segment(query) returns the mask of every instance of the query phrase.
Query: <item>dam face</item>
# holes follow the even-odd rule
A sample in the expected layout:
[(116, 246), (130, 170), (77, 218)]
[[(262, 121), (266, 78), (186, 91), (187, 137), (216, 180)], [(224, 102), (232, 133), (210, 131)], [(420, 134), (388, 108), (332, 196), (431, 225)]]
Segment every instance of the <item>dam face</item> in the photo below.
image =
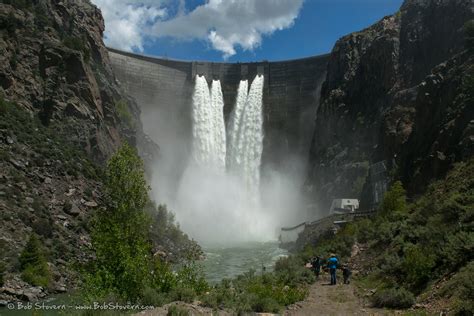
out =
[[(204, 75), (207, 81), (220, 80), (224, 99), (224, 113), (226, 122), (234, 106), (240, 81), (247, 79), (251, 82), (258, 73), (264, 75), (263, 102), (263, 129), (264, 133), (262, 163), (262, 172), (269, 168), (287, 168), (288, 163), (298, 157), (304, 160), (308, 157), (309, 149), (313, 133), (321, 86), (325, 79), (329, 55), (324, 55), (295, 60), (272, 62), (232, 63), (197, 62), (178, 61), (145, 56), (109, 49), (109, 56), (117, 79), (130, 95), (135, 98), (142, 111), (142, 119), (145, 130), (162, 148), (167, 146), (172, 147), (172, 159), (175, 166), (184, 165), (189, 153), (189, 145), (191, 130), (191, 102), (195, 78), (196, 75)], [(159, 137), (164, 134), (174, 138), (172, 146)]]

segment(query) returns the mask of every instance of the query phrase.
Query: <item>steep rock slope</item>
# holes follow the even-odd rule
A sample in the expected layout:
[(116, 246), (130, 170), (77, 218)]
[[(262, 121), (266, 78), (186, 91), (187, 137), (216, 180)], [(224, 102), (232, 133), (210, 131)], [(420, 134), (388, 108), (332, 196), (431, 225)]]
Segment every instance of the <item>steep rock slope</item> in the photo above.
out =
[(317, 202), (320, 208), (327, 210), (332, 199), (346, 197), (363, 198), (364, 207), (371, 207), (369, 167), (375, 163), (383, 160), (388, 169), (387, 175), (402, 179), (412, 195), (421, 192), (432, 178), (444, 175), (453, 162), (465, 159), (473, 153), (473, 105), (464, 97), (466, 84), (473, 72), (473, 56), (465, 47), (464, 24), (474, 17), (474, 2), (467, 0), (406, 0), (398, 13), (386, 17), (367, 29), (347, 35), (337, 42), (331, 54), (326, 80), (321, 93), (321, 104), (318, 110), (310, 157), (310, 171), (305, 188), (311, 198)]
[(117, 147), (123, 138), (133, 144), (137, 143), (137, 138), (143, 137), (138, 119), (139, 110), (135, 103), (126, 99), (115, 82), (109, 62), (108, 53), (102, 40), (104, 24), (100, 11), (87, 0), (71, 1), (39, 0), (31, 2), (3, 0), (0, 4), (0, 23), (2, 27), (0, 42), (0, 86), (5, 98), (32, 112), (38, 113), (45, 126), (58, 120), (68, 127), (65, 132), (70, 140), (86, 150), (97, 162), (104, 162)]
[(157, 154), (157, 147), (143, 132), (136, 103), (127, 97), (116, 82), (109, 63), (108, 54), (102, 39), (104, 24), (100, 11), (87, 0), (23, 0), (0, 0), (0, 249), (0, 264), (7, 266), (0, 274), (6, 274), (7, 286), (0, 290), (0, 299), (34, 299), (42, 295), (41, 290), (30, 291), (28, 296), (23, 290), (29, 286), (19, 281), (19, 255), (31, 233), (37, 234), (44, 246), (53, 281), (49, 289), (62, 291), (74, 286), (73, 265), (87, 260), (84, 250), (90, 246), (89, 221), (97, 208), (104, 206), (100, 168), (122, 142), (126, 141), (137, 148), (147, 162)]

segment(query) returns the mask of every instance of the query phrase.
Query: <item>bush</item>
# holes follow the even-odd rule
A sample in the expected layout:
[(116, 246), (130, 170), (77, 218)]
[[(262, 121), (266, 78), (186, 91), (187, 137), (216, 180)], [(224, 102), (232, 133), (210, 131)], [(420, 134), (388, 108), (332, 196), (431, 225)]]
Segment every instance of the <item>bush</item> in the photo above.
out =
[(392, 184), (391, 188), (385, 193), (384, 197), (380, 206), (380, 210), (379, 211), (382, 216), (386, 217), (390, 217), (406, 213), (407, 208), (406, 197), (406, 192), (403, 187), (401, 181), (397, 181)]
[(431, 272), (434, 266), (435, 262), (431, 252), (426, 249), (423, 249), (416, 245), (408, 245), (405, 250), (405, 254), (404, 259), (402, 266), (403, 271), (406, 277), (405, 283), (410, 285), (411, 288), (417, 292), (421, 291), (429, 280), (432, 273)]
[(466, 48), (470, 50), (474, 49), (474, 20), (469, 20), (469, 21), (465, 23), (464, 27), (465, 35), (465, 44)]
[(130, 112), (129, 106), (127, 102), (127, 101), (122, 99), (122, 100), (117, 101), (115, 105), (117, 113), (121, 121), (125, 123), (127, 127), (132, 128), (134, 128), (134, 121), (132, 116)]
[(69, 48), (76, 51), (82, 52), (84, 60), (84, 61), (88, 62), (90, 59), (90, 53), (89, 49), (86, 44), (86, 42), (83, 38), (79, 37), (71, 36), (67, 36), (63, 38), (63, 45), (64, 45)]
[(44, 251), (39, 239), (35, 234), (31, 234), (28, 241), (19, 258), (20, 266), (22, 273), (22, 278), (24, 281), (36, 286), (48, 286), (50, 281), (50, 272), (46, 260)]
[(172, 306), (170, 306), (168, 310), (167, 316), (188, 316), (192, 314), (185, 308), (174, 305)]
[(189, 287), (187, 287), (184, 285), (180, 285), (172, 290), (170, 293), (170, 297), (172, 301), (182, 301), (187, 303), (191, 303), (193, 302), (195, 297), (196, 297), (196, 293), (193, 288)]
[(0, 261), (0, 286), (3, 286), (4, 284), (4, 279), (6, 272), (6, 266), (4, 262), (2, 261)]
[(441, 295), (445, 297), (451, 298), (454, 302), (454, 310), (456, 314), (461, 315), (470, 315), (474, 314), (474, 305), (472, 299), (474, 296), (474, 284), (472, 281), (474, 278), (474, 262), (471, 262), (464, 267), (460, 269), (458, 273), (447, 282), (444, 286), (441, 291)]
[(141, 300), (141, 304), (144, 305), (158, 307), (162, 306), (168, 302), (169, 300), (167, 296), (163, 293), (155, 289), (150, 287), (146, 287), (143, 291), (143, 296)]
[(412, 306), (415, 302), (415, 298), (413, 294), (405, 289), (401, 288), (396, 289), (394, 288), (390, 288), (376, 292), (373, 297), (373, 302), (374, 306), (378, 307), (397, 308), (407, 308)]

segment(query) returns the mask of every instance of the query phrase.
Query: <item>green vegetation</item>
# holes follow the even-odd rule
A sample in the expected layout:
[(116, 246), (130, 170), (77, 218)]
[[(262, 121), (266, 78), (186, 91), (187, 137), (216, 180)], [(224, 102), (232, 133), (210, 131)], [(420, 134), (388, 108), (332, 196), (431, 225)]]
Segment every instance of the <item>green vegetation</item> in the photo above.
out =
[(154, 222), (156, 227), (162, 231), (155, 231), (151, 218), (145, 210), (151, 206), (148, 197), (148, 187), (146, 183), (143, 168), (143, 163), (133, 148), (126, 144), (108, 161), (105, 178), (105, 185), (109, 207), (99, 211), (94, 221), (92, 233), (92, 243), (95, 254), (95, 259), (86, 270), (85, 287), (88, 297), (96, 299), (104, 299), (111, 297), (124, 301), (155, 303), (163, 303), (176, 299), (192, 300), (195, 296), (201, 294), (208, 289), (201, 270), (192, 260), (185, 261), (175, 268), (176, 272), (173, 272), (172, 265), (152, 254), (152, 236), (161, 238), (164, 231), (176, 230), (175, 226), (170, 226), (174, 221), (164, 207), (160, 207)]
[(314, 274), (309, 270), (304, 268), (304, 261), (299, 257), (294, 256), (281, 259), (276, 263), (274, 272), (257, 275), (254, 271), (250, 271), (232, 280), (224, 280), (219, 284), (212, 288), (209, 293), (201, 297), (201, 299), (205, 305), (214, 308), (226, 308), (234, 311), (238, 313), (257, 312), (272, 312), (276, 313), (280, 311), (286, 306), (302, 300), (307, 296), (307, 285), (314, 282)]
[(474, 296), (474, 285), (472, 281), (474, 274), (474, 262), (470, 261), (465, 267), (461, 268), (459, 272), (451, 279), (446, 283), (442, 289), (441, 293), (444, 297), (453, 298), (453, 303), (455, 314), (466, 315), (472, 314), (474, 308), (474, 303), (472, 299)]
[(414, 294), (410, 292), (403, 288), (390, 288), (386, 289), (376, 292), (373, 299), (374, 303), (374, 306), (378, 307), (401, 308), (407, 308), (411, 306), (415, 303), (415, 299)]
[[(316, 254), (337, 253), (344, 261), (350, 254), (352, 245), (356, 242), (367, 244), (370, 261), (365, 268), (373, 283), (377, 283), (378, 290), (373, 302), (378, 306), (395, 307), (405, 307), (414, 302), (412, 294), (417, 295), (428, 289), (431, 283), (444, 277), (458, 273), (471, 280), (474, 276), (472, 266), (474, 247), (473, 218), (474, 214), (474, 159), (457, 164), (444, 180), (433, 183), (424, 195), (415, 202), (410, 204), (406, 203), (405, 190), (400, 182), (395, 182), (385, 196), (377, 216), (348, 224), (334, 235), (328, 234), (317, 240), (315, 247), (310, 247), (301, 255), (306, 257)], [(452, 291), (452, 299), (464, 310), (473, 306), (467, 303), (466, 297), (473, 287), (461, 285), (462, 291)], [(461, 278), (453, 278), (453, 282), (460, 282)]]
[(474, 20), (469, 20), (469, 21), (465, 23), (464, 27), (465, 35), (465, 42), (466, 48), (472, 51), (474, 48)]
[[(15, 104), (5, 101), (0, 95), (0, 129), (8, 131), (9, 136), (16, 139), (17, 143), (23, 144), (31, 148), (36, 154), (32, 157), (34, 165), (42, 167), (46, 160), (59, 161), (63, 163), (56, 167), (66, 171), (70, 176), (77, 177), (80, 173), (91, 179), (97, 179), (101, 173), (99, 168), (87, 158), (85, 152), (81, 149), (75, 146), (60, 132), (61, 128), (60, 123), (53, 123), (48, 126), (44, 126), (37, 116), (34, 116)], [(9, 157), (9, 154), (3, 153), (0, 157)], [(16, 150), (14, 145), (12, 150)]]
[(6, 266), (4, 262), (2, 261), (0, 261), (0, 286), (3, 286), (4, 284), (4, 277), (6, 273)]
[(121, 99), (115, 103), (117, 113), (121, 121), (125, 123), (127, 127), (131, 128), (135, 128), (135, 123), (132, 116), (130, 112), (130, 109), (127, 101), (123, 99)]
[(87, 277), (88, 289), (94, 297), (102, 298), (111, 293), (115, 294), (126, 300), (136, 301), (145, 287), (149, 274), (149, 265), (148, 258), (151, 251), (147, 238), (149, 220), (143, 210), (148, 200), (148, 189), (145, 179), (141, 160), (130, 146), (124, 145), (110, 160), (107, 166), (105, 183), (111, 207), (99, 211), (94, 222), (94, 228), (92, 232), (92, 242), (96, 257), (93, 272)]
[(75, 36), (65, 36), (62, 41), (65, 46), (73, 50), (75, 50), (81, 52), (84, 59), (87, 63), (90, 59), (90, 51), (88, 47), (87, 48), (86, 40), (83, 38)]
[(50, 274), (46, 260), (44, 248), (41, 244), (39, 238), (35, 234), (31, 234), (29, 239), (25, 247), (21, 253), (19, 260), (22, 273), (22, 278), (24, 281), (36, 286), (40, 286), (47, 287), (50, 282)]
[(30, 0), (0, 0), (0, 3), (8, 4), (11, 5), (16, 8), (21, 10), (28, 9), (32, 8), (33, 4), (34, 3)]

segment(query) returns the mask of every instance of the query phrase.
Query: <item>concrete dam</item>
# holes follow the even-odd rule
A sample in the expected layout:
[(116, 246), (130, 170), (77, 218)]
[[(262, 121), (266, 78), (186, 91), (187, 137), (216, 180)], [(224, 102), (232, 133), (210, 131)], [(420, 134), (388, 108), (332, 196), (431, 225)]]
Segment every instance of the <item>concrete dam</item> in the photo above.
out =
[[(109, 48), (109, 54), (116, 77), (129, 94), (134, 97), (141, 108), (144, 128), (153, 139), (154, 128), (172, 130), (185, 143), (189, 140), (191, 103), (195, 75), (204, 75), (209, 82), (216, 78), (221, 81), (224, 100), (224, 113), (226, 122), (234, 105), (240, 80), (247, 79), (251, 81), (258, 74), (264, 74), (263, 104), (263, 125), (264, 135), (262, 161), (263, 173), (267, 165), (278, 166), (285, 163), (290, 157), (299, 156), (306, 158), (309, 151), (319, 99), (320, 89), (325, 79), (327, 62), (329, 55), (324, 55), (294, 60), (271, 62), (266, 61), (245, 63), (193, 62), (164, 59), (134, 54)], [(163, 147), (163, 143), (156, 140), (159, 145)]]
[[(160, 157), (152, 167), (151, 183), (153, 200), (166, 204), (176, 211), (177, 220), (192, 237), (200, 241), (239, 241), (273, 240), (278, 226), (299, 224), (309, 218), (307, 205), (301, 191), (307, 172), (307, 162), (315, 125), (321, 87), (326, 78), (328, 55), (318, 56), (295, 60), (273, 62), (227, 63), (179, 61), (140, 55), (109, 49), (109, 55), (116, 78), (127, 93), (135, 99), (141, 109), (141, 118), (145, 132), (160, 146)], [(210, 223), (218, 223), (209, 229)]]

